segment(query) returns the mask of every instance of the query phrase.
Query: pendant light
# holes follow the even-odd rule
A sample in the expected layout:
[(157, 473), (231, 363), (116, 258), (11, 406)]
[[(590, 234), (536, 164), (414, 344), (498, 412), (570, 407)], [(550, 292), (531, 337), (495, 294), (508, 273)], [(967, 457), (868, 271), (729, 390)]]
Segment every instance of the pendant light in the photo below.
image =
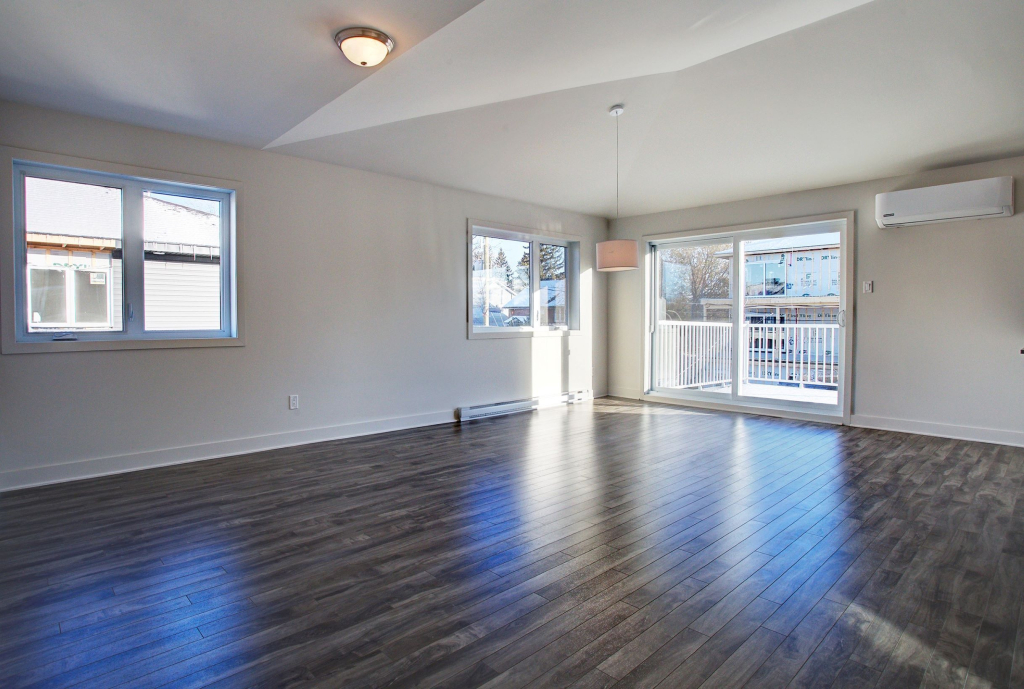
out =
[[(596, 270), (604, 272), (614, 272), (638, 269), (638, 245), (636, 240), (625, 240), (610, 240), (598, 243), (596, 247)], [(616, 119), (616, 153), (615, 160), (616, 194), (616, 208), (615, 219), (619, 218), (620, 189), (619, 174), (619, 118), (624, 112), (624, 104), (615, 104), (609, 110), (609, 114)]]

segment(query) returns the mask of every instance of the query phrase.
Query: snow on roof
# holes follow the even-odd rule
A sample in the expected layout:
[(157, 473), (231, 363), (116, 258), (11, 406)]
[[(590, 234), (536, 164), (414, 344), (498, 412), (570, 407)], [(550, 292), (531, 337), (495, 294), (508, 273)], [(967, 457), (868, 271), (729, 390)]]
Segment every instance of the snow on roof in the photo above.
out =
[[(26, 181), (26, 231), (30, 233), (120, 240), (122, 236), (121, 213), (121, 189), (102, 186), (28, 177)], [(220, 218), (218, 214), (206, 212), (169, 201), (166, 195), (154, 196), (147, 193), (144, 197), (145, 241), (216, 247), (220, 245)]]
[(26, 231), (30, 233), (113, 239), (121, 239), (121, 189), (38, 178), (26, 177), (25, 182), (26, 212)]
[(167, 201), (162, 198), (146, 195), (144, 199), (145, 231), (145, 241), (152, 242), (187, 244), (203, 246), (220, 246), (220, 216)]
[[(546, 306), (550, 307), (555, 306), (565, 306), (565, 282), (562, 280), (542, 280), (540, 283), (541, 290), (546, 289), (548, 297)], [(527, 288), (521, 291), (503, 306), (503, 308), (527, 308), (530, 304), (530, 290)]]
[(473, 281), (473, 290), (474, 294), (487, 290), (492, 291), (496, 289), (504, 292), (510, 296), (515, 294), (514, 290), (506, 284), (502, 278), (498, 275), (496, 270), (492, 271), (495, 275), (489, 277), (482, 274), (487, 271), (481, 271), (474, 270)]

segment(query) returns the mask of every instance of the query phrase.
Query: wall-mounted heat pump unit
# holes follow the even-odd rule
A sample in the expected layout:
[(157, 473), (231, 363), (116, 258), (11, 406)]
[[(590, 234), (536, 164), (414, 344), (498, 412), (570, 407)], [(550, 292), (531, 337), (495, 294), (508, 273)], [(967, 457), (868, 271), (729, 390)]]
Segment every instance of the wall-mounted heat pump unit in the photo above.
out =
[(876, 222), (880, 228), (885, 228), (983, 218), (1012, 216), (1014, 212), (1013, 199), (1013, 177), (1009, 176), (878, 194), (876, 198)]

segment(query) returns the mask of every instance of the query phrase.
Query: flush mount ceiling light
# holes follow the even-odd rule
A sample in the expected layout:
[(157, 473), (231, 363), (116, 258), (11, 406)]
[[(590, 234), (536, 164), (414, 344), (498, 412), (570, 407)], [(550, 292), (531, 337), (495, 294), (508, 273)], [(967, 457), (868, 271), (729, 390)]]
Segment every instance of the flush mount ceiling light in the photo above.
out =
[[(623, 239), (600, 242), (596, 246), (596, 266), (598, 271), (607, 272), (613, 272), (633, 270), (638, 268), (638, 245), (635, 240)], [(616, 119), (616, 137), (615, 141), (616, 153), (615, 166), (616, 188), (616, 208), (615, 219), (619, 218), (619, 118), (624, 112), (624, 104), (615, 104), (609, 110), (609, 114)]]
[(340, 30), (335, 37), (335, 41), (348, 60), (359, 66), (370, 67), (378, 65), (383, 61), (394, 47), (394, 41), (387, 35), (374, 29), (357, 27)]

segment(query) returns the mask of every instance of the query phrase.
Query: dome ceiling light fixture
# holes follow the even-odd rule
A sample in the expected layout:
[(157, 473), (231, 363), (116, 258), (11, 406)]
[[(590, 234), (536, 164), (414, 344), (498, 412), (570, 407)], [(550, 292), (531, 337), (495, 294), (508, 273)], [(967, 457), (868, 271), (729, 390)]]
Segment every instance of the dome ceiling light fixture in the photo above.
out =
[(394, 40), (385, 33), (373, 29), (362, 27), (355, 27), (341, 30), (335, 36), (335, 41), (348, 60), (357, 66), (372, 67), (381, 63), (394, 48)]

